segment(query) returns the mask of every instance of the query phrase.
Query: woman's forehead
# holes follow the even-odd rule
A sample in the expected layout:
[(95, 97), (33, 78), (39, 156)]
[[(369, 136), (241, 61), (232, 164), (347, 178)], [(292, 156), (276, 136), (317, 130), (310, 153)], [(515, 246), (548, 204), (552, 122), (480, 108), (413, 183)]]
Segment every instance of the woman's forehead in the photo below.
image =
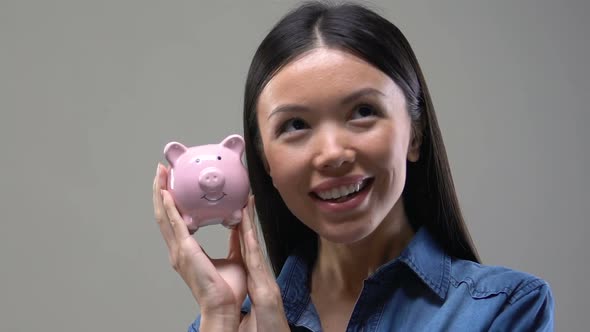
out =
[(332, 98), (339, 98), (357, 90), (370, 88), (380, 91), (385, 95), (393, 96), (401, 92), (395, 83), (383, 72), (364, 60), (348, 52), (326, 48), (317, 48), (306, 53), (292, 61), (279, 70), (263, 89), (259, 97), (259, 111), (267, 111), (283, 103), (292, 103), (311, 102), (317, 99), (322, 100), (328, 100)]

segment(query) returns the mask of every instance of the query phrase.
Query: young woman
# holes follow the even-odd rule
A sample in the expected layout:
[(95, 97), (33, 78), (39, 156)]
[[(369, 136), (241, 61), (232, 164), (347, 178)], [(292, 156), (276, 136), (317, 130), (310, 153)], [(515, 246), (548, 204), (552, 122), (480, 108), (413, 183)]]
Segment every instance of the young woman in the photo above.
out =
[[(154, 182), (154, 205), (156, 218), (169, 249), (171, 263), (190, 288), (202, 311), (188, 331), (393, 331), (522, 331), (553, 330), (553, 299), (548, 284), (535, 276), (501, 267), (481, 266), (461, 214), (443, 143), (427, 86), (413, 51), (402, 33), (390, 22), (362, 6), (307, 3), (286, 15), (263, 40), (252, 61), (246, 84), (244, 107), (244, 130), (248, 168), (253, 195), (244, 210), (242, 223), (231, 231), (228, 259), (210, 259), (185, 227), (165, 186), (168, 170), (160, 164)], [(267, 265), (253, 225), (256, 208), (272, 269)]]

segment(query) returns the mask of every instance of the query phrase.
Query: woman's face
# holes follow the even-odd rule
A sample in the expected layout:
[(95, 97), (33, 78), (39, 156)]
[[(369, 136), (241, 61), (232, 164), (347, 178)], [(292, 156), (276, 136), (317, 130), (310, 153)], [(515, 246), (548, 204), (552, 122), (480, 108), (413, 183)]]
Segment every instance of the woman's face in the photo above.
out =
[(411, 123), (402, 91), (387, 75), (363, 60), (349, 53), (332, 49), (317, 48), (296, 59), (281, 69), (264, 88), (258, 100), (257, 118), (269, 173), (274, 185), (293, 214), (325, 240), (338, 243), (353, 243), (369, 235), (381, 224), (393, 221), (396, 209), (403, 208), (400, 199), (405, 181), (407, 160), (417, 161), (419, 146), (411, 143)]

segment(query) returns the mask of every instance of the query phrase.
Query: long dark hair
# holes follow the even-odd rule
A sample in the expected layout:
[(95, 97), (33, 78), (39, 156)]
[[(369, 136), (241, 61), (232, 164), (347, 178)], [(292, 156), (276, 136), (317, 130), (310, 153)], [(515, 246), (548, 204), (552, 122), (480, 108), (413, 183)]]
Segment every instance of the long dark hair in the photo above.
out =
[(405, 187), (402, 195), (407, 215), (413, 228), (426, 227), (443, 248), (454, 257), (479, 262), (479, 258), (463, 219), (456, 194), (446, 153), (429, 92), (418, 62), (407, 40), (396, 26), (374, 12), (358, 4), (331, 5), (318, 2), (307, 2), (290, 12), (277, 23), (261, 43), (253, 58), (246, 81), (243, 119), (248, 171), (259, 220), (273, 270), (278, 274), (286, 259), (296, 247), (303, 245), (312, 251), (317, 250), (317, 234), (296, 218), (286, 206), (265, 168), (262, 146), (256, 115), (257, 101), (262, 90), (275, 73), (296, 57), (319, 46), (347, 51), (367, 61), (388, 75), (401, 89), (405, 96), (414, 134), (422, 137), (419, 162), (408, 162)]

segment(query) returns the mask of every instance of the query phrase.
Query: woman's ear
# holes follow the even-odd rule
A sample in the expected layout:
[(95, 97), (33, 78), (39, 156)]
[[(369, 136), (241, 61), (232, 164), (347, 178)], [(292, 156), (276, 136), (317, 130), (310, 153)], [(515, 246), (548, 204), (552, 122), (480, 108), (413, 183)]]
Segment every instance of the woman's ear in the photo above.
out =
[(419, 160), (420, 156), (420, 150), (421, 142), (422, 141), (417, 138), (413, 139), (410, 145), (408, 151), (407, 159), (412, 162), (416, 162)]
[(268, 174), (271, 179), (271, 181), (274, 187), (276, 188), (274, 181), (274, 178), (272, 177), (272, 173), (269, 165), (264, 155), (261, 155), (261, 159), (265, 170), (267, 174)]
[(270, 167), (265, 157), (263, 156), (261, 157), (265, 171), (270, 175), (268, 176), (271, 176)]
[(423, 138), (422, 132), (423, 132), (421, 128), (415, 128), (413, 125), (410, 142), (408, 147), (407, 160), (411, 162), (416, 162), (419, 160), (420, 156), (420, 149), (422, 144)]

